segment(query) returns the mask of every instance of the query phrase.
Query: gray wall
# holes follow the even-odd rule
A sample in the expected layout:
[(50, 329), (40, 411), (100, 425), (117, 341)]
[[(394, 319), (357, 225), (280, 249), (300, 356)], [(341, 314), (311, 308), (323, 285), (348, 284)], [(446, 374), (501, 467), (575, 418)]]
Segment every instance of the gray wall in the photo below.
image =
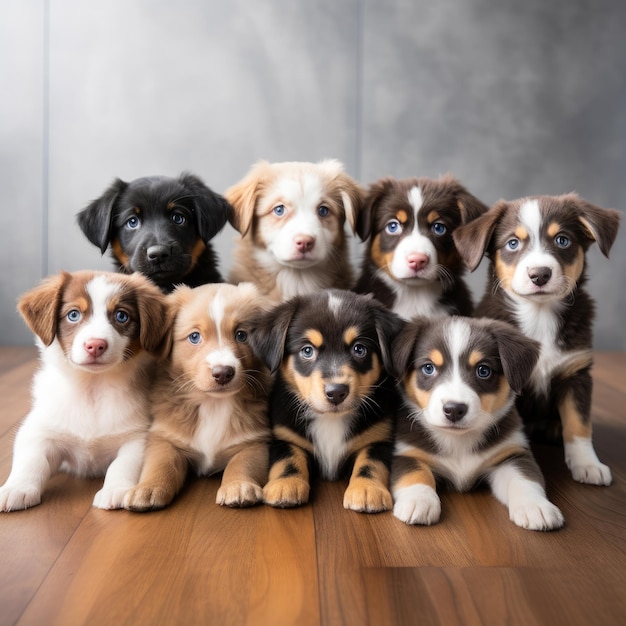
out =
[[(189, 168), (220, 192), (240, 178), (254, 161), (337, 157), (351, 174), (366, 184), (381, 176), (437, 175), (450, 171), (486, 202), (532, 194), (556, 194), (574, 190), (599, 205), (621, 209), (626, 206), (626, 3), (609, 0), (410, 0), (208, 1), (118, 0), (96, 3), (73, 0), (0, 0), (0, 344), (30, 344), (33, 340), (15, 311), (15, 299), (43, 276), (61, 269), (111, 268), (110, 260), (82, 238), (73, 215), (102, 192), (115, 175), (125, 179), (156, 173), (175, 175)], [(626, 349), (624, 274), (626, 267), (626, 225), (607, 262), (594, 245), (590, 255), (591, 291), (598, 301), (596, 348)], [(228, 226), (215, 243), (227, 270), (234, 231)], [(483, 290), (484, 268), (470, 278), (477, 297)]]

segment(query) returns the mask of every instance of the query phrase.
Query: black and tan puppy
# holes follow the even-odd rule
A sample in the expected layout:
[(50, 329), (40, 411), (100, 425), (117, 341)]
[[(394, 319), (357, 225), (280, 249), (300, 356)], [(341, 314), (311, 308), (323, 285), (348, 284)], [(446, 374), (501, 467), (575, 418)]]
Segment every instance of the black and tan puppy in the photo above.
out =
[(510, 519), (520, 527), (536, 530), (548, 530), (562, 526), (563, 518), (558, 508), (547, 500), (542, 475), (531, 453), (515, 403), (515, 393), (522, 389), (530, 376), (539, 354), (539, 345), (510, 325), (499, 321), (451, 317), (440, 320), (416, 319), (406, 326), (393, 344), (394, 364), (399, 376), (404, 403), (399, 415), (391, 482), (395, 516), (409, 524), (432, 524), (440, 520), (441, 504), (436, 489), (436, 480), (444, 480), (460, 491), (466, 491), (482, 479), (488, 482), (495, 497), (508, 507)]
[(127, 182), (116, 179), (100, 198), (96, 199), (77, 216), (79, 226), (90, 242), (100, 248), (102, 254), (110, 247), (118, 271), (125, 273), (139, 272), (147, 276), (165, 292), (169, 292), (178, 284), (185, 284), (191, 287), (222, 281), (214, 251), (209, 241), (223, 228), (230, 214), (230, 206), (224, 198), (210, 189), (196, 176), (186, 173), (177, 178), (150, 176)]
[(490, 211), (454, 233), (455, 243), (471, 269), (475, 269), (486, 252), (491, 261), (490, 280), (475, 314), (513, 323), (527, 336), (541, 342), (541, 354), (532, 375), (518, 399), (518, 408), (531, 436), (551, 439), (562, 434), (566, 462), (575, 480), (588, 484), (607, 485), (611, 482), (611, 470), (599, 461), (592, 444), (592, 431), (590, 415), (592, 387), (592, 327), (594, 304), (584, 287), (586, 280), (586, 251), (595, 240), (603, 254), (608, 255), (618, 231), (619, 213), (614, 210), (600, 208), (572, 194), (560, 196), (535, 196), (509, 202), (500, 201)]
[(314, 295), (296, 297), (280, 305), (262, 320), (257, 331), (251, 336), (254, 348), (276, 374), (275, 384), (270, 397), (270, 413), (273, 429), (273, 441), (271, 445), (269, 480), (263, 491), (265, 503), (278, 507), (292, 507), (306, 503), (309, 498), (312, 471), (317, 470), (323, 479), (335, 480), (344, 475), (351, 475), (344, 497), (344, 507), (358, 511), (373, 512), (391, 509), (392, 504), (388, 483), (393, 437), (393, 419), (397, 397), (393, 381), (386, 373), (391, 364), (389, 346), (402, 325), (401, 320), (372, 298), (340, 290), (327, 290)]

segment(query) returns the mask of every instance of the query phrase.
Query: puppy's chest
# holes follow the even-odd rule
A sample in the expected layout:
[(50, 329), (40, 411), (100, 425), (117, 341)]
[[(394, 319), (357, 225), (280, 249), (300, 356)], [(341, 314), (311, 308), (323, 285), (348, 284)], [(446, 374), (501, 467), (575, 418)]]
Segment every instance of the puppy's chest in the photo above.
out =
[(385, 282), (391, 289), (394, 301), (390, 309), (404, 319), (409, 320), (416, 316), (432, 318), (448, 316), (448, 311), (441, 302), (442, 290), (440, 283), (432, 283), (419, 286), (414, 286), (402, 284), (383, 275)]
[(336, 480), (349, 450), (348, 431), (350, 426), (343, 418), (332, 415), (317, 415), (311, 421), (308, 427), (308, 434), (313, 446), (313, 452), (323, 479), (328, 480)]

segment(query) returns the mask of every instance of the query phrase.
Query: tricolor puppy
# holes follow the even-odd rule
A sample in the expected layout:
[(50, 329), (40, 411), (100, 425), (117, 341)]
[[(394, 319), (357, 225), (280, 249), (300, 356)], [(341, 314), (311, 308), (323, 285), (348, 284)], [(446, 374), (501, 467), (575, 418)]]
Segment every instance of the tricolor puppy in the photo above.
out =
[(93, 505), (106, 509), (120, 508), (126, 491), (135, 484), (139, 476), (149, 422), (148, 390), (157, 356), (161, 353), (167, 319), (165, 297), (148, 279), (138, 274), (127, 276), (113, 273), (84, 271), (71, 274), (65, 272), (48, 279), (20, 298), (19, 309), (27, 324), (37, 336), (41, 365), (34, 379), (32, 408), (16, 434), (12, 469), (7, 481), (0, 489), (0, 511), (20, 510), (39, 504), (48, 479), (60, 470), (83, 477), (105, 476), (103, 487), (95, 496)]
[(408, 324), (393, 344), (394, 364), (398, 372), (404, 404), (399, 416), (392, 470), (391, 486), (394, 499), (394, 515), (408, 524), (433, 524), (440, 519), (441, 503), (436, 491), (436, 481), (441, 478), (460, 491), (466, 491), (482, 479), (488, 482), (495, 497), (508, 507), (510, 519), (519, 526), (534, 530), (546, 530), (562, 527), (563, 518), (559, 510), (546, 499), (542, 475), (531, 453), (515, 403), (515, 395), (526, 383), (538, 358), (538, 345), (510, 325), (498, 321), (452, 317), (442, 320), (416, 319)]
[(249, 341), (256, 319), (267, 306), (252, 284), (229, 285), (217, 284), (195, 288), (179, 287), (169, 297), (175, 319), (172, 330), (172, 342), (169, 367), (164, 369), (155, 383), (152, 395), (152, 423), (139, 484), (126, 495), (123, 506), (136, 512), (166, 507), (182, 488), (190, 470), (199, 475), (209, 475), (223, 471), (222, 483), (217, 493), (217, 504), (238, 507), (254, 505), (262, 499), (262, 488), (267, 479), (270, 431), (267, 415), (267, 395), (270, 381), (269, 372), (252, 352)]
[(79, 226), (90, 242), (99, 247), (103, 255), (109, 245), (118, 270), (123, 273), (141, 272), (152, 280), (165, 292), (169, 292), (178, 284), (185, 284), (192, 287), (221, 280), (216, 258), (210, 240), (224, 227), (231, 209), (224, 198), (211, 190), (197, 177), (188, 173), (176, 178), (161, 176), (144, 177), (128, 182), (117, 179), (102, 195), (77, 215)]
[(435, 180), (424, 178), (399, 179), (383, 178), (371, 186), (357, 224), (357, 233), (367, 244), (360, 277), (355, 289), (358, 293), (373, 293), (377, 299), (405, 319), (419, 315), (432, 317), (453, 314), (470, 315), (472, 308), (471, 294), (463, 280), (464, 264), (455, 247), (452, 235), (456, 227), (469, 222), (489, 209), (471, 194), (452, 176), (447, 175)]
[(317, 470), (323, 479), (332, 480), (349, 475), (349, 484), (344, 496), (344, 507), (358, 511), (373, 512), (391, 509), (391, 500), (388, 485), (393, 433), (393, 421), (397, 395), (393, 383), (386, 370), (390, 365), (390, 344), (403, 322), (370, 297), (339, 290), (327, 290), (316, 295), (296, 297), (280, 305), (262, 320), (258, 332), (253, 335), (254, 346), (277, 376), (270, 398), (270, 413), (273, 429), (269, 481), (264, 489), (264, 502), (277, 507), (292, 507), (306, 503), (309, 498), (312, 471)]
[(454, 237), (458, 248), (472, 270), (476, 269), (485, 251), (491, 260), (490, 281), (475, 314), (514, 323), (525, 335), (541, 342), (541, 355), (531, 378), (518, 399), (518, 407), (531, 435), (553, 438), (555, 433), (563, 437), (566, 462), (575, 480), (589, 484), (608, 485), (611, 481), (610, 469), (600, 462), (593, 448), (590, 415), (592, 384), (592, 325), (594, 305), (584, 288), (586, 280), (586, 251), (595, 240), (604, 255), (608, 255), (618, 231), (619, 212), (590, 204), (574, 194), (555, 197), (543, 196), (520, 199), (510, 202), (500, 201), (486, 214), (455, 232)]
[(230, 282), (253, 281), (262, 293), (277, 301), (283, 301), (295, 295), (314, 293), (324, 288), (347, 288), (351, 286), (352, 276), (344, 228), (346, 220), (354, 231), (362, 202), (362, 190), (343, 170), (342, 164), (335, 160), (325, 160), (318, 163), (298, 162), (270, 163), (263, 161), (254, 165), (246, 177), (226, 192), (226, 197), (233, 207), (232, 225), (242, 234), (236, 249), (234, 263), (230, 276)]

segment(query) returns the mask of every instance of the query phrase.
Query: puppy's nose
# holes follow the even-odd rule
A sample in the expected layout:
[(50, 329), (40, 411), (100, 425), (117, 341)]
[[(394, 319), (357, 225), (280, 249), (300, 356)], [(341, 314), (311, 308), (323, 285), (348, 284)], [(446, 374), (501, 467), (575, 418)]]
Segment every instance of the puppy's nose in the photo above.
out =
[(468, 409), (468, 405), (464, 403), (450, 402), (446, 402), (443, 406), (443, 411), (446, 418), (449, 422), (455, 423), (463, 419), (467, 413)]
[(84, 349), (90, 356), (94, 357), (98, 357), (102, 355), (108, 348), (108, 344), (106, 340), (93, 338), (94, 339), (89, 339), (84, 342)]
[(220, 385), (225, 385), (231, 381), (235, 375), (235, 371), (233, 367), (229, 366), (216, 366), (212, 368), (212, 375), (215, 381)]
[(428, 255), (421, 253), (413, 253), (408, 255), (406, 259), (409, 267), (413, 271), (417, 271), (421, 270), (428, 265), (430, 259)]
[(168, 247), (163, 245), (155, 245), (147, 248), (146, 254), (149, 260), (153, 262), (161, 262), (167, 259), (170, 255), (170, 251)]
[(310, 236), (302, 235), (296, 235), (294, 242), (296, 247), (298, 251), (302, 253), (309, 252), (314, 248), (315, 242), (315, 238)]
[(552, 274), (552, 270), (548, 267), (533, 267), (528, 270), (528, 275), (533, 284), (540, 287), (546, 284), (550, 279)]
[(342, 403), (346, 398), (349, 394), (350, 389), (348, 385), (342, 384), (327, 384), (324, 389), (326, 397), (330, 402), (336, 406)]

